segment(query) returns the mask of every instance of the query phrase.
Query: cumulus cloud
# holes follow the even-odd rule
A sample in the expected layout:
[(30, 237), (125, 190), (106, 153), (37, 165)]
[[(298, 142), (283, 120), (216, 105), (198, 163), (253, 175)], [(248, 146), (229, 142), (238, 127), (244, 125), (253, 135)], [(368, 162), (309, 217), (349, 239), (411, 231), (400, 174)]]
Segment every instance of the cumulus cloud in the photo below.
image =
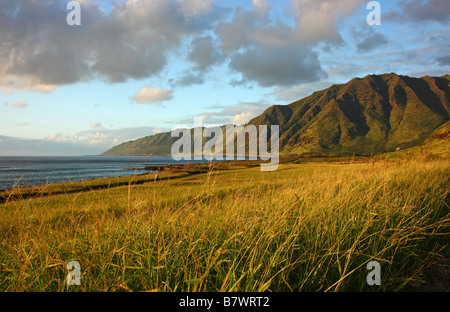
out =
[(212, 6), (211, 0), (179, 0), (177, 1), (181, 4), (181, 8), (184, 16), (188, 19), (198, 18), (200, 16), (206, 13), (211, 10)]
[[(229, 21), (219, 23), (215, 29), (215, 33), (219, 40), (222, 53), (229, 58), (229, 68), (242, 76), (242, 80), (233, 80), (232, 84), (238, 85), (248, 82), (255, 82), (260, 86), (266, 87), (283, 86), (292, 86), (302, 83), (315, 82), (327, 76), (322, 69), (318, 56), (314, 49), (314, 44), (321, 41), (340, 41), (340, 36), (335, 26), (337, 16), (346, 16), (354, 12), (362, 3), (358, 0), (346, 0), (344, 4), (329, 0), (323, 1), (291, 0), (297, 24), (293, 26), (289, 26), (281, 21), (272, 19), (268, 14), (261, 14), (262, 9), (270, 10), (266, 7), (267, 1), (253, 1), (256, 10), (248, 10), (241, 8), (236, 9), (235, 13)], [(311, 17), (324, 13), (327, 20), (324, 24)]]
[[(336, 25), (339, 18), (348, 16), (363, 4), (358, 0), (290, 0), (294, 23), (286, 23), (283, 18), (271, 16), (271, 8), (267, 0), (251, 0), (251, 8), (226, 9), (224, 2), (209, 0), (142, 0), (112, 1), (111, 10), (107, 13), (94, 1), (82, 1), (81, 26), (69, 26), (66, 22), (67, 11), (65, 6), (66, 2), (59, 0), (33, 1), (25, 0), (1, 0), (0, 7), (0, 57), (3, 61), (0, 65), (0, 91), (31, 90), (51, 93), (56, 87), (81, 82), (100, 80), (110, 83), (119, 83), (135, 79), (154, 77), (162, 74), (169, 64), (169, 58), (174, 55), (185, 57), (192, 65), (185, 75), (175, 80), (178, 85), (185, 86), (204, 83), (204, 74), (218, 64), (229, 64), (229, 69), (242, 75), (243, 81), (252, 81), (262, 86), (292, 86), (299, 83), (316, 81), (324, 76), (314, 48), (315, 43), (326, 41), (339, 42), (341, 38)], [(149, 102), (138, 96), (136, 102)]]
[(14, 89), (52, 91), (55, 87), (98, 78), (113, 83), (153, 76), (161, 72), (167, 62), (168, 55), (183, 43), (184, 38), (198, 34), (211, 22), (208, 16), (211, 6), (208, 1), (192, 0), (132, 0), (125, 2), (115, 2), (109, 15), (105, 14), (94, 1), (84, 1), (82, 5), (81, 26), (67, 26), (65, 2), (58, 0), (39, 1), (17, 0), (3, 0), (0, 4), (0, 56), (2, 60), (0, 67), (0, 83), (2, 91)]
[[(71, 28), (64, 22), (67, 12), (61, 1), (49, 1), (43, 2), (19, 0), (3, 0), (0, 5), (0, 43), (0, 54), (5, 62), (0, 63), (0, 80), (5, 88), (32, 89), (36, 90), (51, 91), (55, 85), (60, 85), (72, 83), (89, 78), (88, 56), (89, 50), (84, 48), (86, 46), (82, 32)], [(97, 6), (87, 6), (83, 12), (84, 22), (88, 25), (101, 16)]]
[(217, 25), (215, 29), (215, 33), (219, 40), (222, 53), (228, 55), (234, 51), (249, 47), (256, 43), (266, 46), (282, 45), (290, 44), (297, 39), (293, 37), (293, 29), (279, 21), (274, 21), (267, 15), (263, 15), (258, 11), (251, 11), (241, 8), (237, 8), (231, 20), (222, 22)]
[(203, 71), (220, 62), (222, 59), (221, 53), (219, 51), (218, 47), (215, 46), (212, 36), (206, 36), (204, 37), (199, 37), (194, 39), (191, 44), (191, 50), (188, 56), (188, 59), (195, 64), (197, 70)]
[(238, 104), (229, 106), (212, 106), (213, 109), (218, 109), (218, 112), (213, 112), (209, 113), (209, 118), (221, 116), (228, 119), (223, 123), (240, 124), (244, 124), (248, 122), (253, 118), (256, 117), (262, 113), (269, 107), (273, 105), (273, 104), (266, 101), (261, 101), (257, 102), (239, 102)]
[(7, 74), (2, 74), (2, 67), (0, 64), (0, 91), (7, 93), (11, 93), (17, 90), (28, 91), (35, 91), (43, 93), (50, 93), (54, 91), (58, 86), (51, 84), (45, 84), (38, 82), (39, 79), (35, 77), (31, 77), (28, 75), (24, 75), (20, 77), (15, 75)]
[(382, 33), (375, 31), (373, 27), (368, 28), (368, 30), (364, 31), (353, 30), (353, 35), (356, 40), (357, 51), (363, 53), (371, 51), (381, 47), (388, 44), (388, 40)]
[(54, 132), (48, 136), (43, 137), (42, 140), (48, 141), (61, 142), (66, 142), (71, 141), (71, 137), (67, 135), (62, 133), (58, 133)]
[(137, 93), (136, 95), (132, 96), (132, 98), (136, 103), (141, 104), (147, 104), (160, 103), (164, 101), (168, 101), (172, 99), (173, 97), (173, 91), (169, 90), (165, 88), (148, 86), (143, 86)]
[(299, 39), (311, 42), (316, 42), (325, 40), (332, 42), (341, 42), (342, 38), (337, 28), (337, 19), (351, 15), (362, 5), (362, 1), (358, 0), (342, 0), (338, 1), (332, 0), (291, 0), (295, 17), (297, 21), (296, 34)]
[(196, 35), (210, 22), (205, 14), (209, 12), (211, 6), (204, 1), (190, 0), (154, 0), (150, 1), (140, 0), (132, 0), (115, 7), (111, 14), (92, 27), (91, 38), (97, 40), (96, 50), (98, 56), (93, 68), (112, 82), (121, 82), (130, 79), (138, 79), (152, 76), (161, 72), (167, 64), (167, 59), (170, 53), (181, 46), (185, 38)]
[(244, 79), (255, 81), (261, 86), (265, 87), (280, 86), (290, 86), (306, 82), (316, 81), (326, 77), (326, 73), (322, 70), (317, 54), (307, 47), (300, 45), (286, 46), (277, 47), (250, 48), (242, 52), (239, 52), (233, 55), (229, 66), (236, 71), (241, 73)]
[(252, 111), (246, 111), (236, 115), (231, 118), (231, 123), (235, 125), (239, 125), (247, 123), (252, 117), (255, 117)]
[(193, 85), (199, 85), (203, 84), (205, 80), (204, 75), (204, 74), (200, 72), (196, 73), (191, 72), (187, 72), (182, 75), (176, 80), (170, 80), (171, 85), (174, 86), (187, 87)]

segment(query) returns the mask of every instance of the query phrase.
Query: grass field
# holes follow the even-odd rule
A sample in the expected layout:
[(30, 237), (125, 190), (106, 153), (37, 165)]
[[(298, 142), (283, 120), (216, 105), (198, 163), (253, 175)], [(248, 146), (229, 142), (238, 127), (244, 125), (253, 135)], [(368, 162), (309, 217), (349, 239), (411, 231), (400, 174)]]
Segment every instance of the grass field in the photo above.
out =
[[(153, 175), (130, 178), (96, 180), (29, 190), (15, 190), (1, 195), (0, 214), (0, 291), (283, 291), (381, 291), (448, 290), (449, 229), (450, 221), (450, 161), (446, 159), (368, 159), (364, 161), (303, 161), (282, 163), (276, 172), (261, 172), (259, 166), (248, 167), (242, 166), (230, 167), (226, 170), (206, 169), (162, 175), (156, 182)], [(381, 264), (381, 286), (370, 286), (366, 284), (367, 263), (374, 260)], [(81, 286), (68, 286), (65, 279), (68, 273), (66, 266), (73, 259), (81, 264)]]

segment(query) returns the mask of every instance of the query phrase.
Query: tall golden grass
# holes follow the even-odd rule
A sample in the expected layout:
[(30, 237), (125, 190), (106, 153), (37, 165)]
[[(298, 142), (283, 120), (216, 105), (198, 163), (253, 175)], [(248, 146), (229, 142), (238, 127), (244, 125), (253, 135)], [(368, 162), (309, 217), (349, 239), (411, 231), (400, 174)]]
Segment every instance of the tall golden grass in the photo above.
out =
[[(392, 291), (426, 289), (433, 266), (439, 262), (443, 247), (448, 243), (450, 164), (448, 160), (378, 160), (371, 163), (342, 165), (328, 163), (282, 164), (276, 172), (260, 172), (259, 168), (219, 171), (176, 179), (124, 186), (89, 192), (9, 201), (0, 205), (0, 290), (5, 291), (289, 291)], [(73, 260), (81, 264), (81, 286), (67, 286), (65, 279), (68, 272), (65, 264)], [(373, 260), (381, 263), (381, 286), (370, 286), (366, 284), (367, 263)]]

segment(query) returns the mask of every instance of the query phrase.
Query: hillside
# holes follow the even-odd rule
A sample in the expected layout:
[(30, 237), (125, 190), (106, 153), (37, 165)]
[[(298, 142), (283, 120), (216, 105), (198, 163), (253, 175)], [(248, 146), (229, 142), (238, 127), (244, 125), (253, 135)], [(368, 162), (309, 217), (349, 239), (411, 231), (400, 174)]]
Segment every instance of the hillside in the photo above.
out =
[(161, 155), (170, 155), (171, 147), (173, 143), (170, 133), (160, 133), (155, 135), (145, 137), (134, 141), (126, 142), (116, 146), (102, 154), (104, 156), (139, 156), (150, 155), (154, 156)]
[(400, 150), (389, 154), (389, 157), (393, 158), (400, 157), (407, 157), (420, 155), (427, 156), (438, 156), (444, 158), (450, 158), (450, 122), (448, 122), (437, 129), (430, 137), (425, 140), (420, 144), (411, 148), (405, 149)]
[[(428, 138), (441, 126), (450, 120), (450, 76), (414, 78), (392, 74), (370, 75), (363, 78), (355, 78), (345, 84), (335, 85), (288, 105), (274, 105), (248, 123), (256, 126), (263, 125), (280, 125), (280, 150), (282, 154), (331, 153), (336, 154), (367, 154), (394, 151), (398, 148), (403, 149), (416, 146)], [(118, 145), (107, 151), (102, 155), (169, 155), (174, 140), (169, 133), (162, 133)]]

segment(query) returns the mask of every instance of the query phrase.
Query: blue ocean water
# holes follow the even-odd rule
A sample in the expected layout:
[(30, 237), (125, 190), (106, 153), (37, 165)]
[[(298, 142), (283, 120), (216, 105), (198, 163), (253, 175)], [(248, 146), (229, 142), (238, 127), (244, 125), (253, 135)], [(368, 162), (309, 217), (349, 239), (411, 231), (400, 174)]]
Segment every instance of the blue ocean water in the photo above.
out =
[[(147, 166), (157, 165), (178, 164), (183, 164), (188, 161), (175, 161), (169, 156), (87, 156), (65, 157), (46, 157), (28, 156), (18, 157), (2, 156), (0, 159), (0, 190), (11, 189), (15, 187), (20, 187), (36, 185), (42, 185), (65, 182), (87, 180), (94, 178), (125, 176), (136, 174), (149, 173), (144, 168)], [(189, 161), (192, 163), (201, 161)]]

